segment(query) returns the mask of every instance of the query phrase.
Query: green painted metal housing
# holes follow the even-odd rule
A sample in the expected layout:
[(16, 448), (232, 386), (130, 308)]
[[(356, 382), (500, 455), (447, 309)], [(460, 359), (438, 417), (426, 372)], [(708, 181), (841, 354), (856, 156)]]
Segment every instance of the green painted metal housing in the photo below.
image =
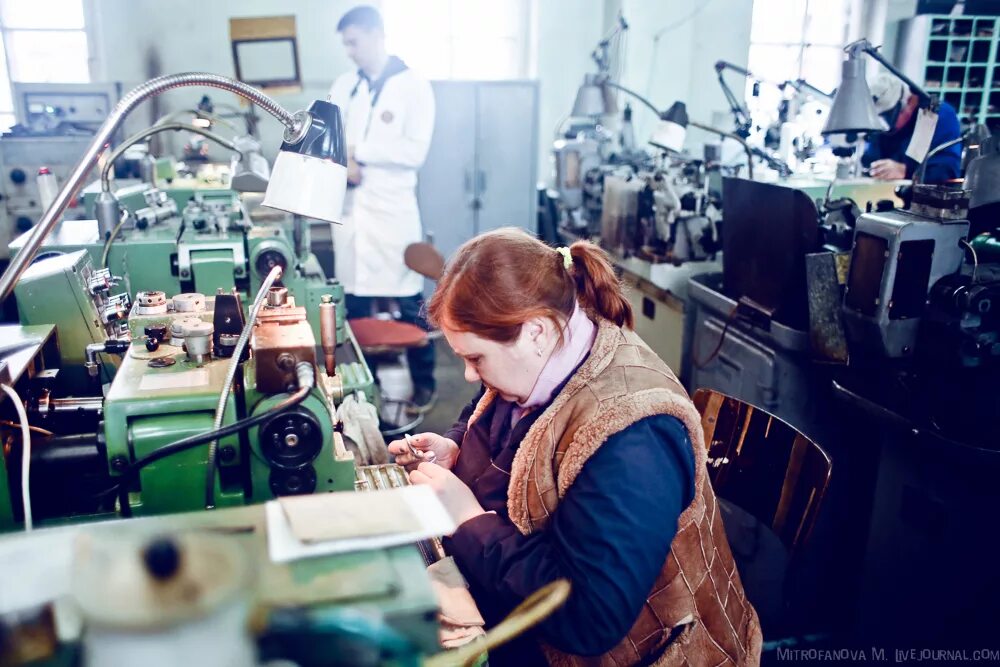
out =
[[(25, 325), (40, 325), (57, 324), (57, 337), (61, 358), (64, 364), (60, 380), (67, 389), (75, 393), (86, 393), (100, 383), (89, 377), (84, 366), (87, 345), (106, 341), (107, 337), (100, 315), (89, 291), (88, 283), (93, 271), (93, 264), (90, 257), (85, 251), (77, 250), (48, 260), (30, 265), (15, 288), (14, 294), (17, 300), (21, 323)], [(118, 364), (118, 359), (110, 355), (102, 366), (100, 382), (110, 381)]]

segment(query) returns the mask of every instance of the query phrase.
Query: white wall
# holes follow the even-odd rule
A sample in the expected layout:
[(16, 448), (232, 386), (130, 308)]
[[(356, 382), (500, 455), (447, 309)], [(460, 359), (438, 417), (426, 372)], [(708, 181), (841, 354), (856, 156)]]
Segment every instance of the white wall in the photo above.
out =
[(586, 73), (596, 69), (589, 55), (603, 35), (603, 0), (538, 0), (536, 22), (538, 38), (537, 63), (537, 76), (540, 86), (538, 178), (548, 182), (551, 178), (550, 150), (557, 128), (570, 112), (578, 89)]
[[(86, 0), (92, 39), (92, 72), (95, 80), (123, 82), (125, 91), (156, 75), (189, 71), (203, 71), (235, 76), (229, 38), (229, 18), (237, 17), (296, 15), (298, 43), (303, 89), (301, 93), (275, 96), (279, 103), (291, 110), (305, 107), (314, 99), (324, 99), (334, 78), (353, 65), (346, 56), (335, 29), (339, 17), (358, 2), (351, 0), (242, 0), (238, 3), (207, 0)], [(134, 129), (145, 127), (166, 111), (195, 105), (204, 93), (217, 102), (237, 103), (237, 98), (229, 93), (202, 88), (190, 88), (167, 92), (136, 111), (127, 127)], [(260, 121), (261, 140), (266, 153), (273, 156), (280, 142), (281, 125), (268, 116)]]
[[(728, 106), (715, 76), (714, 63), (721, 59), (745, 67), (748, 59), (752, 0), (705, 0), (689, 3), (648, 0), (608, 0), (619, 5), (630, 26), (623, 82), (648, 98), (662, 110), (677, 100), (685, 101), (690, 118), (712, 124), (713, 112), (727, 112)], [(634, 114), (637, 141), (648, 137), (656, 120), (652, 113), (642, 109)], [(701, 144), (707, 137), (699, 131), (691, 131), (687, 143), (693, 148)], [(738, 95), (743, 93), (738, 77), (733, 86)], [(670, 28), (655, 41), (654, 36), (665, 28)], [(726, 125), (719, 129), (732, 129), (726, 117)]]
[[(630, 25), (622, 82), (649, 96), (656, 105), (666, 106), (678, 99), (686, 101), (691, 117), (709, 123), (713, 113), (727, 108), (714, 76), (713, 63), (720, 58), (745, 66), (747, 58), (752, 0), (702, 0), (696, 3), (662, 0), (535, 0), (533, 25), (539, 41), (532, 57), (540, 84), (538, 178), (548, 180), (550, 173), (549, 151), (556, 127), (569, 112), (583, 75), (595, 69), (589, 55), (621, 8)], [(227, 24), (230, 17), (296, 15), (304, 91), (300, 94), (275, 96), (282, 105), (292, 110), (306, 106), (313, 99), (324, 97), (333, 78), (353, 66), (345, 55), (334, 26), (341, 15), (357, 3), (353, 0), (243, 0), (239, 3), (204, 0), (86, 0), (92, 35), (92, 70), (95, 80), (122, 81), (126, 90), (158, 74), (197, 70), (234, 75)], [(205, 90), (193, 88), (168, 92), (135, 113), (127, 128), (140, 129), (167, 111), (196, 104)], [(280, 125), (267, 117), (259, 123), (264, 150), (272, 156), (280, 141)], [(656, 119), (650, 113), (634, 104), (637, 138), (647, 137)], [(693, 18), (661, 36), (654, 50), (653, 33), (695, 13)], [(214, 101), (234, 103), (237, 98), (221, 91), (207, 91)], [(690, 138), (693, 147), (706, 138), (693, 131)]]

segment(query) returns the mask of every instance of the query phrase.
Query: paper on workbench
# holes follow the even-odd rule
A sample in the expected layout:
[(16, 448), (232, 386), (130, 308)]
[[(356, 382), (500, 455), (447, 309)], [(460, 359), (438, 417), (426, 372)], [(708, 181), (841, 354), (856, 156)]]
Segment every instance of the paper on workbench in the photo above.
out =
[(269, 555), (273, 562), (287, 562), (308, 557), (384, 548), (417, 542), (424, 539), (449, 534), (455, 530), (455, 523), (433, 491), (426, 486), (410, 486), (362, 493), (346, 492), (287, 497), (266, 504)]

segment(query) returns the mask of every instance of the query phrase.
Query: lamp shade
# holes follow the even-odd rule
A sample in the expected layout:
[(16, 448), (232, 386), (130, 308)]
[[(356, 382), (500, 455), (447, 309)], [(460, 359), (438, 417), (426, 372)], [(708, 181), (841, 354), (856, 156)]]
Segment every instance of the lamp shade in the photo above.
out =
[(853, 53), (842, 63), (842, 81), (836, 92), (834, 100), (822, 132), (824, 134), (847, 133), (863, 133), (880, 131), (883, 126), (873, 104), (872, 95), (864, 76), (864, 63)]
[(613, 94), (598, 75), (588, 74), (578, 90), (572, 112), (572, 116), (583, 117), (598, 116), (615, 113), (617, 108)]
[(688, 122), (686, 107), (683, 102), (677, 101), (665, 112), (660, 115), (660, 119), (655, 128), (649, 140), (650, 144), (663, 150), (678, 152), (682, 150), (684, 144)]
[(332, 103), (316, 100), (306, 112), (300, 112), (304, 130), (297, 136), (286, 134), (274, 164), (267, 187), (263, 205), (306, 217), (340, 223), (347, 183), (347, 155), (343, 124), (339, 108)]

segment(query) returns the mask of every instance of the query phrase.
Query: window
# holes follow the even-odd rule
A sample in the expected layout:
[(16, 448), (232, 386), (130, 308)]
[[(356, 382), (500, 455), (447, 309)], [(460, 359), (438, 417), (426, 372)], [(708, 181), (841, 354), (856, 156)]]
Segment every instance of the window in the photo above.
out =
[(526, 78), (528, 74), (528, 38), (530, 23), (529, 0), (420, 0), (383, 0), (382, 10), (386, 28), (388, 49), (429, 79), (509, 79)]
[[(805, 79), (808, 83), (826, 92), (831, 92), (840, 84), (841, 64), (844, 58), (843, 50), (847, 37), (850, 0), (754, 0), (748, 68), (754, 76), (768, 82), (780, 83), (791, 80)], [(747, 100), (756, 123), (765, 126), (775, 120), (782, 94), (775, 85), (761, 84), (756, 99), (752, 94), (752, 83), (747, 84)]]
[(35, 82), (80, 83), (89, 81), (89, 55), (82, 0), (0, 0), (0, 106), (0, 130), (5, 130), (14, 124), (14, 105), (11, 82)]

